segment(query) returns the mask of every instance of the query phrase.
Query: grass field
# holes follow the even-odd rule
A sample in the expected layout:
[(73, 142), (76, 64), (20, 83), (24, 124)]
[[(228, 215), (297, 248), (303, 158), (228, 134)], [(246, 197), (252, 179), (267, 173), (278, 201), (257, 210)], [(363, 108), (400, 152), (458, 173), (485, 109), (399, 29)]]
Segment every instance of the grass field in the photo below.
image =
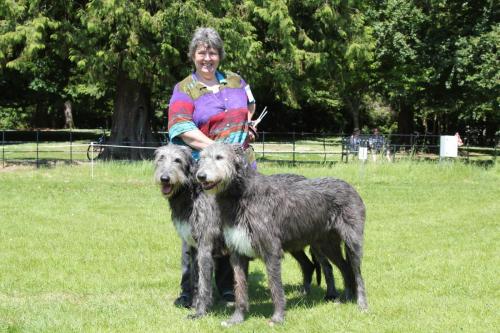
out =
[[(349, 181), (359, 190), (367, 207), (363, 269), (370, 308), (368, 313), (359, 312), (355, 304), (323, 303), (324, 286), (314, 287), (311, 295), (303, 298), (299, 291), (301, 276), (297, 264), (287, 255), (284, 260), (283, 277), (288, 304), (285, 325), (271, 328), (265, 322), (272, 312), (263, 263), (253, 261), (250, 268), (250, 292), (251, 308), (246, 322), (237, 327), (222, 329), (219, 323), (232, 312), (219, 304), (208, 317), (194, 322), (184, 319), (190, 311), (174, 307), (172, 303), (179, 291), (180, 242), (170, 221), (168, 206), (152, 180), (152, 165), (148, 162), (134, 164), (97, 163), (92, 180), (89, 165), (63, 166), (35, 170), (22, 167), (0, 168), (0, 328), (0, 332), (344, 332), (491, 332), (499, 330), (500, 264), (500, 169), (497, 165), (487, 169), (460, 163), (398, 163), (338, 164), (332, 167), (304, 166), (300, 168), (281, 167), (271, 164), (260, 164), (263, 173), (294, 172), (310, 177), (333, 176)], [(342, 290), (340, 274), (335, 270), (338, 286)]]

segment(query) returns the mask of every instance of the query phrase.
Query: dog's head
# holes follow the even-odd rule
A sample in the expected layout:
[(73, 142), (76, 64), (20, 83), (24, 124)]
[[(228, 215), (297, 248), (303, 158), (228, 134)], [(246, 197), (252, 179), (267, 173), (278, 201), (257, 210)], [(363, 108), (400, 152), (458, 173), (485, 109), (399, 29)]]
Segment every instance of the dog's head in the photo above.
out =
[(167, 198), (171, 197), (181, 188), (192, 183), (194, 174), (194, 161), (191, 154), (191, 150), (189, 147), (171, 144), (158, 148), (155, 152), (155, 158), (154, 162), (155, 166), (155, 175), (154, 173), (155, 182), (160, 185), (162, 194)]
[(245, 153), (241, 145), (235, 145), (219, 143), (214, 143), (201, 151), (196, 178), (206, 192), (213, 194), (219, 193), (225, 190), (229, 184), (237, 179), (248, 166), (247, 163)]

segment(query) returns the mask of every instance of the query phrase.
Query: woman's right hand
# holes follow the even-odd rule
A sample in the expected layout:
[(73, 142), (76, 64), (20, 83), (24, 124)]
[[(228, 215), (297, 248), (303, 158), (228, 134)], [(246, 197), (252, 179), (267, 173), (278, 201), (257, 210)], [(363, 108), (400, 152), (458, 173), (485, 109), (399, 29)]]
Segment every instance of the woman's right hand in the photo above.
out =
[(208, 137), (202, 132), (198, 129), (193, 129), (195, 130), (188, 131), (183, 133), (179, 135), (182, 140), (188, 145), (192, 148), (199, 151), (203, 149), (213, 143), (214, 141)]

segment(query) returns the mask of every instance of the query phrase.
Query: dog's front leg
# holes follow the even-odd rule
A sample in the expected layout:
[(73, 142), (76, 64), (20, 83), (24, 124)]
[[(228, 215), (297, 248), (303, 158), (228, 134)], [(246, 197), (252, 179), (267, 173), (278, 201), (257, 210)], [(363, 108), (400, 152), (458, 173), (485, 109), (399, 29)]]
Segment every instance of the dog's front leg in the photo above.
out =
[(212, 304), (213, 295), (212, 294), (212, 286), (211, 281), (214, 263), (212, 253), (213, 244), (207, 240), (201, 239), (198, 244), (197, 264), (198, 268), (198, 290), (196, 302), (195, 304), (196, 312), (188, 316), (191, 319), (195, 319), (206, 315), (208, 309)]
[(286, 302), (281, 277), (281, 255), (278, 253), (274, 253), (264, 258), (265, 263), (268, 277), (268, 283), (271, 293), (272, 300), (274, 305), (274, 312), (272, 317), (270, 321), (270, 325), (283, 323), (285, 315), (285, 306)]
[(249, 307), (248, 300), (247, 280), (246, 273), (248, 269), (248, 258), (240, 255), (236, 253), (232, 253), (230, 259), (232, 267), (233, 267), (235, 283), (235, 310), (233, 314), (229, 320), (222, 322), (222, 325), (227, 327), (236, 324), (243, 322), (245, 314)]

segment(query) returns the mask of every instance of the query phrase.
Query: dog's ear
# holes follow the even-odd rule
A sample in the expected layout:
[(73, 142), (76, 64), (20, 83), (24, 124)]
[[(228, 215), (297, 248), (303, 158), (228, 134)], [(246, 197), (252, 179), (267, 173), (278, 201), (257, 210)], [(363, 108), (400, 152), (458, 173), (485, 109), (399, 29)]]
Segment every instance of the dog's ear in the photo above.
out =
[(243, 146), (240, 144), (232, 144), (233, 151), (239, 156), (245, 156), (245, 152)]
[(192, 156), (192, 149), (188, 146), (180, 146), (178, 147), (182, 150), (181, 151), (185, 156), (185, 161), (187, 161), (188, 162), (187, 169), (189, 173), (194, 174), (195, 170), (194, 171), (194, 167), (196, 163), (193, 157)]
[(161, 152), (163, 147), (161, 147), (157, 148), (154, 152), (154, 164), (157, 164), (159, 159), (161, 155)]
[(235, 154), (235, 165), (237, 169), (243, 169), (247, 168), (248, 164), (245, 151), (242, 145), (240, 144), (232, 144), (232, 147)]
[(196, 159), (191, 159), (191, 161), (189, 167), (189, 173), (194, 176), (197, 172), (199, 168), (199, 161), (195, 160)]
[(191, 155), (192, 153), (192, 149), (188, 146), (183, 145), (179, 145), (179, 147), (183, 152), (184, 153), (188, 155)]

